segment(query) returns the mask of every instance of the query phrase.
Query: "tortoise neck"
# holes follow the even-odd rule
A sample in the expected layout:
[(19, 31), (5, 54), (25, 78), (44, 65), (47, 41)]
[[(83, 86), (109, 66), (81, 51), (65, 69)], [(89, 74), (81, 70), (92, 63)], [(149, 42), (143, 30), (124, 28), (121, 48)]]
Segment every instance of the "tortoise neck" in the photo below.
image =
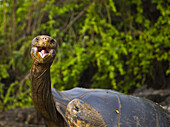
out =
[(51, 90), (51, 86), (50, 71), (50, 66), (37, 65), (33, 64), (31, 71), (31, 86), (32, 98), (34, 106), (37, 111), (45, 120), (46, 121), (53, 121), (54, 124), (56, 124), (56, 126), (57, 127), (57, 123), (58, 124), (60, 123), (57, 121), (61, 120), (61, 116), (60, 115), (57, 111), (55, 106), (55, 102), (54, 102)]
[(50, 119), (49, 109), (48, 105), (52, 106), (52, 109), (50, 107), (50, 110), (55, 110), (54, 103), (52, 96), (51, 89), (50, 71), (50, 67), (44, 68), (41, 66), (37, 65), (33, 65), (31, 71), (31, 86), (32, 98), (34, 105), (35, 109), (36, 107), (37, 112), (41, 114), (41, 115), (47, 119)]

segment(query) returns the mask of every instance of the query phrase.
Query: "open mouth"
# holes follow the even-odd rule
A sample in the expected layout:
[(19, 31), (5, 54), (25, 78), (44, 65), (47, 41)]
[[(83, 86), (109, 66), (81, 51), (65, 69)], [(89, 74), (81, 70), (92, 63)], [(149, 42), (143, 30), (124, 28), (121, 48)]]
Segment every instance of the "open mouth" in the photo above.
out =
[(45, 47), (33, 47), (33, 50), (38, 52), (41, 57), (43, 58), (49, 54), (50, 52), (53, 56), (55, 53), (56, 52), (52, 49), (49, 49)]

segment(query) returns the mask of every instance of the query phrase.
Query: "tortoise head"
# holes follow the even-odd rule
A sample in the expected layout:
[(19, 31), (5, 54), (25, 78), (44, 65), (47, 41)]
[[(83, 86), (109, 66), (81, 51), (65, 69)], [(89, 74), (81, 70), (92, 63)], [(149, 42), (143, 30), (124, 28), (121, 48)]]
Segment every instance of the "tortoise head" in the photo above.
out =
[(72, 127), (107, 127), (106, 123), (103, 117), (96, 109), (92, 107), (87, 103), (80, 99), (76, 98), (74, 99), (68, 103), (66, 110), (66, 112), (65, 116), (68, 122), (68, 124)]
[(39, 64), (48, 64), (46, 63), (52, 64), (53, 61), (56, 55), (56, 52), (57, 44), (56, 40), (49, 36), (45, 35), (41, 35), (36, 37), (32, 40), (32, 46), (31, 55), (33, 59), (33, 62)]

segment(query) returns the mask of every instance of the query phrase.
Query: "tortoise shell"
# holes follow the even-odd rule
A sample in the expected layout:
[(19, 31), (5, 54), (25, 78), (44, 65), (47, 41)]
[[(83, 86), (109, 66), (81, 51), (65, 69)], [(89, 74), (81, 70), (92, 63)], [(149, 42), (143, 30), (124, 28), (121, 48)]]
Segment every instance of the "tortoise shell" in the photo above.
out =
[(70, 90), (64, 91), (56, 91), (53, 87), (52, 89), (52, 94), (53, 94), (57, 109), (63, 117), (66, 122), (72, 127), (169, 127), (168, 121), (164, 111), (160, 106), (149, 100), (126, 95), (113, 90), (93, 89), (75, 88)]

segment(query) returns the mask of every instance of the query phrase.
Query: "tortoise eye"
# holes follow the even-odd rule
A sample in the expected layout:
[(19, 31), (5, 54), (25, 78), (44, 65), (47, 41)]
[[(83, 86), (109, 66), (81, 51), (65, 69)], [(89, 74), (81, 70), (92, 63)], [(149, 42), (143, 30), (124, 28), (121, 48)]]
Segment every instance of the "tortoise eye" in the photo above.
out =
[(75, 109), (78, 113), (79, 109), (76, 105), (74, 109), (74, 111)]
[(35, 39), (37, 43), (39, 40), (38, 38)]
[(56, 42), (52, 39), (50, 42), (51, 43), (52, 43)]

